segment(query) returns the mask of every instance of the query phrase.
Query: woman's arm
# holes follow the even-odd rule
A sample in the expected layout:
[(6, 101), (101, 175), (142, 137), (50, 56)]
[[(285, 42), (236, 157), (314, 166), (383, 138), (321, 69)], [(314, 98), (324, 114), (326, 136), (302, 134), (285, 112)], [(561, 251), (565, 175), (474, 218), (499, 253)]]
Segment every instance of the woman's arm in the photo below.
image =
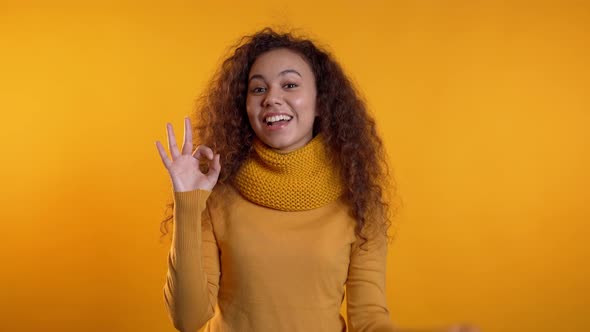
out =
[(448, 327), (420, 328), (407, 328), (397, 327), (392, 323), (386, 301), (385, 283), (387, 244), (385, 236), (368, 240), (363, 246), (366, 250), (359, 248), (357, 244), (353, 245), (351, 252), (349, 271), (346, 287), (347, 293), (347, 311), (349, 327), (351, 332), (438, 332), (479, 332), (479, 328), (466, 324), (456, 324)]
[(396, 332), (387, 306), (385, 288), (386, 257), (387, 253), (387, 239), (383, 236), (368, 240), (363, 246), (366, 250), (359, 248), (358, 241), (353, 244), (351, 250), (349, 269), (346, 285), (347, 299), (347, 315), (350, 332)]
[(206, 207), (206, 201), (210, 194), (208, 190), (195, 190), (186, 192), (174, 192), (174, 226), (172, 243), (168, 257), (168, 270), (166, 282), (164, 288), (164, 300), (170, 318), (177, 330), (184, 332), (195, 332), (213, 317), (219, 286), (220, 269), (219, 264), (219, 252), (214, 235), (209, 213)]
[[(168, 140), (171, 158), (169, 158), (162, 144), (156, 140), (156, 146), (163, 163), (171, 178), (174, 194), (174, 225), (172, 243), (168, 258), (168, 271), (164, 291), (164, 297), (166, 308), (175, 327), (182, 332), (194, 332), (203, 325), (213, 316), (216, 303), (219, 284), (219, 254), (214, 235), (209, 213), (206, 209), (206, 201), (217, 182), (221, 169), (219, 154), (215, 155), (209, 147), (200, 144), (193, 153), (192, 130), (190, 119), (186, 117), (184, 123), (185, 136), (181, 151), (179, 150), (172, 125), (167, 123)], [(208, 173), (203, 173), (200, 168), (200, 161), (208, 163)]]

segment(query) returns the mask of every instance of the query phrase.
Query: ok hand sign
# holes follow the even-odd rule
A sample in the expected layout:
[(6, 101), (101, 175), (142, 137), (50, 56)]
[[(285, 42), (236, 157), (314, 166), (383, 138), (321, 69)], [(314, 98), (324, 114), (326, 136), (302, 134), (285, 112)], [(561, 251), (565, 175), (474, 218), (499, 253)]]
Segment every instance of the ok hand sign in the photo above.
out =
[[(172, 160), (169, 159), (165, 150), (160, 142), (156, 140), (156, 145), (163, 163), (170, 175), (174, 191), (179, 192), (190, 191), (198, 189), (207, 190), (211, 191), (217, 182), (221, 168), (219, 154), (214, 155), (213, 151), (209, 147), (202, 145), (198, 146), (192, 154), (193, 145), (192, 140), (192, 129), (190, 119), (186, 117), (184, 123), (184, 140), (181, 154), (178, 149), (172, 125), (167, 123), (168, 142)], [(199, 169), (199, 161), (204, 159), (202, 158), (206, 158), (210, 170), (205, 174)]]

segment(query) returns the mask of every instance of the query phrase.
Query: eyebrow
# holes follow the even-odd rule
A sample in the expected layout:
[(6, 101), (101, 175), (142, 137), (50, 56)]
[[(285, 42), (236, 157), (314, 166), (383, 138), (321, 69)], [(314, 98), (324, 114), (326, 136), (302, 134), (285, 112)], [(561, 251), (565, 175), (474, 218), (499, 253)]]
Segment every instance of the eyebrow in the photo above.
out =
[[(301, 77), (303, 76), (297, 71), (293, 69), (287, 69), (281, 72), (276, 76), (281, 76), (289, 73), (293, 73)], [(262, 75), (258, 74), (251, 76), (248, 81), (250, 81), (254, 79), (263, 79), (264, 81), (264, 77)]]

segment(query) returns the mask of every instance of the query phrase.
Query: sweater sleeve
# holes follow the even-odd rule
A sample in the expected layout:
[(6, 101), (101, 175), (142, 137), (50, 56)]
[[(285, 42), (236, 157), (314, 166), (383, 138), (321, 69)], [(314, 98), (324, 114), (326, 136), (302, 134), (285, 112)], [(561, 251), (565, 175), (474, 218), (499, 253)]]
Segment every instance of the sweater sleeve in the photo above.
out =
[(390, 332), (395, 331), (387, 305), (385, 288), (385, 284), (387, 245), (387, 241), (385, 236), (377, 238), (371, 238), (362, 246), (366, 251), (358, 247), (357, 240), (352, 246), (348, 276), (346, 284), (347, 300), (347, 315), (350, 332)]
[(170, 319), (177, 330), (184, 332), (195, 332), (213, 317), (218, 294), (220, 273), (219, 260), (219, 252), (206, 202), (211, 192), (204, 190), (194, 190), (185, 192), (174, 192), (174, 222), (171, 247), (168, 256), (168, 268), (166, 281), (163, 294), (166, 308)]

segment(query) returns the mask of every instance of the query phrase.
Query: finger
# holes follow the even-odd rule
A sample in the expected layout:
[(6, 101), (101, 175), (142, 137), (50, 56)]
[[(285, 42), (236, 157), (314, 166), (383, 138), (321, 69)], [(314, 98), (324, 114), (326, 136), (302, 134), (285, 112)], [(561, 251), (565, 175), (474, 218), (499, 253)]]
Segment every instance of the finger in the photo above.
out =
[(169, 145), (169, 149), (173, 160), (177, 159), (180, 155), (177, 145), (176, 140), (174, 133), (173, 126), (169, 123), (167, 123), (168, 141)]
[(166, 152), (164, 148), (160, 142), (158, 141), (156, 141), (156, 146), (163, 163), (167, 169), (171, 166), (172, 163), (168, 157)]
[(184, 122), (184, 141), (182, 150), (182, 154), (185, 155), (190, 155), (193, 149), (192, 138), (192, 129), (191, 125), (190, 120), (187, 116)]
[(199, 159), (197, 160), (202, 160), (202, 156), (210, 160), (214, 158), (213, 150), (208, 147), (204, 145), (199, 145), (193, 154), (194, 158)]
[(221, 169), (220, 160), (220, 156), (218, 153), (210, 163), (209, 161), (209, 170), (207, 174), (207, 176), (210, 182), (216, 182), (219, 176)]

